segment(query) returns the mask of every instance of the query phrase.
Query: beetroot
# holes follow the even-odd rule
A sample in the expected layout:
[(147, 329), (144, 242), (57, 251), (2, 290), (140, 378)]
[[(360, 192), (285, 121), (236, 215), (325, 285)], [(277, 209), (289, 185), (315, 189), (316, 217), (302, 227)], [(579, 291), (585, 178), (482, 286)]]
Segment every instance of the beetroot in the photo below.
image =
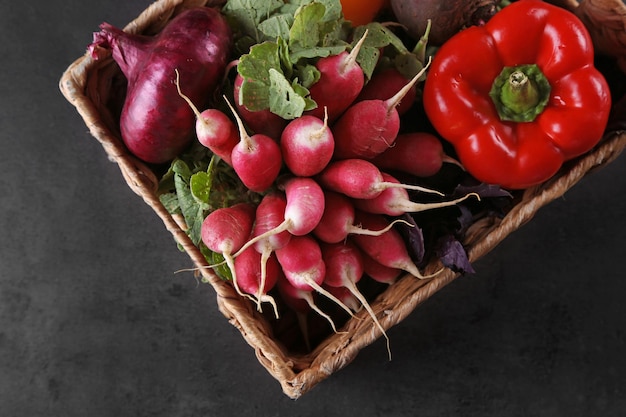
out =
[(428, 44), (435, 46), (440, 46), (456, 33), (465, 27), (483, 24), (493, 16), (497, 10), (498, 1), (494, 0), (390, 0), (390, 5), (399, 23), (406, 27), (410, 36), (417, 40), (424, 34), (429, 20), (432, 20), (432, 26), (428, 38)]
[(182, 91), (198, 106), (204, 105), (220, 83), (231, 53), (232, 35), (226, 20), (216, 8), (196, 7), (182, 12), (170, 21), (160, 33), (153, 37), (129, 34), (107, 23), (100, 24), (101, 31), (94, 34), (94, 41), (88, 48), (95, 59), (99, 58), (103, 50), (109, 50), (125, 76), (128, 84), (126, 97), (120, 118), (121, 137), (131, 153), (146, 162), (158, 164), (170, 161), (190, 144), (195, 125), (195, 117), (190, 107), (179, 95), (174, 82), (176, 78), (175, 69), (179, 72)]

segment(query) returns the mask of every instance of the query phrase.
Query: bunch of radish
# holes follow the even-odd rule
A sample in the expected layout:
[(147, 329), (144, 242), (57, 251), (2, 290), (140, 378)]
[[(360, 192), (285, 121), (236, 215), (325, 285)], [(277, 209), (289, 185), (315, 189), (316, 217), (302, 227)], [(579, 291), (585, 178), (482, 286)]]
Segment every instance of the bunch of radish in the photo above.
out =
[[(385, 167), (402, 168), (408, 158), (417, 159), (418, 155), (407, 155), (405, 150), (418, 146), (423, 147), (431, 165), (440, 166), (444, 160), (439, 141), (430, 141), (430, 136), (400, 135), (398, 106), (424, 74), (426, 67), (396, 91), (385, 91), (382, 83), (377, 92), (370, 87), (368, 99), (357, 100), (364, 86), (364, 74), (354, 58), (358, 52), (358, 45), (351, 51), (321, 59), (316, 64), (322, 76), (311, 91), (320, 111), (312, 111), (268, 130), (281, 131), (279, 138), (248, 131), (249, 121), (257, 115), (248, 111), (242, 114), (224, 97), (239, 132), (239, 140), (232, 141), (232, 128), (221, 127), (226, 116), (215, 109), (201, 113), (195, 110), (199, 120), (197, 134), (200, 142), (219, 155), (223, 154), (227, 142), (231, 152), (223, 157), (247, 187), (262, 196), (253, 216), (238, 205), (217, 211), (231, 211), (228, 220), (211, 212), (202, 225), (204, 243), (212, 250), (221, 252), (231, 267), (234, 287), (255, 301), (260, 311), (264, 302), (272, 304), (276, 317), (280, 315), (274, 297), (270, 295), (275, 285), (279, 286), (281, 298), (302, 313), (312, 309), (328, 318), (336, 332), (333, 320), (316, 306), (315, 299), (321, 296), (331, 299), (351, 315), (354, 310), (327, 288), (347, 290), (368, 312), (383, 334), (384, 330), (374, 312), (356, 286), (367, 270), (378, 270), (370, 277), (391, 284), (404, 270), (420, 279), (432, 278), (422, 274), (411, 258), (401, 234), (393, 227), (404, 222), (398, 219), (402, 214), (451, 206), (475, 194), (428, 203), (411, 202), (407, 190), (443, 196), (439, 191), (400, 182), (381, 168)], [(207, 125), (219, 126), (225, 137), (219, 140), (205, 138)], [(393, 161), (396, 147), (402, 150), (396, 167)], [(267, 115), (259, 115), (268, 123)], [(410, 174), (414, 164), (408, 164)]]
[[(111, 44), (115, 49), (114, 57), (126, 57), (125, 66), (138, 60), (144, 73), (126, 68), (130, 87), (142, 77), (150, 80), (144, 60), (158, 61), (161, 88), (145, 82), (151, 97), (138, 97), (137, 88), (130, 88), (126, 108), (137, 102), (167, 103), (168, 115), (141, 126), (143, 136), (128, 134), (127, 143), (138, 144), (142, 155), (158, 155), (146, 161), (160, 163), (174, 152), (180, 152), (181, 144), (168, 144), (167, 152), (147, 149), (167, 126), (178, 126), (170, 136), (179, 135), (184, 144), (195, 117), (195, 136), (200, 143), (236, 174), (243, 185), (256, 199), (214, 209), (205, 217), (201, 227), (202, 245), (225, 258), (235, 290), (253, 302), (260, 311), (264, 303), (271, 304), (275, 317), (280, 317), (279, 305), (290, 306), (301, 315), (313, 310), (328, 319), (333, 329), (337, 329), (331, 317), (319, 308), (316, 299), (326, 297), (352, 316), (361, 306), (365, 308), (382, 334), (386, 335), (376, 313), (356, 285), (365, 275), (384, 284), (392, 284), (404, 271), (419, 279), (429, 279), (435, 275), (423, 275), (414, 262), (398, 227), (412, 227), (400, 218), (404, 214), (452, 206), (477, 194), (469, 193), (459, 198), (446, 198), (440, 191), (400, 182), (390, 171), (425, 177), (435, 174), (447, 159), (438, 140), (427, 133), (401, 133), (401, 116), (415, 100), (416, 85), (425, 75), (428, 64), (412, 78), (399, 84), (398, 72), (388, 76), (392, 83), (374, 77), (368, 82), (356, 58), (368, 32), (350, 50), (318, 59), (314, 64), (321, 77), (310, 89), (310, 96), (318, 106), (291, 120), (285, 120), (268, 111), (251, 111), (238, 99), (242, 78), (237, 74), (234, 83), (234, 105), (225, 95), (213, 94), (219, 78), (227, 76), (228, 68), (223, 58), (229, 52), (230, 39), (206, 39), (216, 54), (210, 74), (200, 80), (184, 55), (166, 58), (152, 55), (144, 50), (149, 46), (145, 40), (137, 39), (134, 44), (124, 41), (123, 36), (107, 27), (107, 42), (99, 38), (98, 46)], [(169, 32), (179, 36), (175, 26), (197, 24), (199, 18), (224, 25), (222, 19), (209, 8), (199, 8), (170, 23)], [(417, 195), (427, 194), (432, 202), (411, 201), (409, 191)], [(203, 97), (218, 96), (208, 108)], [(219, 26), (225, 37), (230, 37), (228, 30)], [(127, 125), (134, 123), (127, 116), (123, 121)], [(283, 303), (275, 302), (279, 293)]]

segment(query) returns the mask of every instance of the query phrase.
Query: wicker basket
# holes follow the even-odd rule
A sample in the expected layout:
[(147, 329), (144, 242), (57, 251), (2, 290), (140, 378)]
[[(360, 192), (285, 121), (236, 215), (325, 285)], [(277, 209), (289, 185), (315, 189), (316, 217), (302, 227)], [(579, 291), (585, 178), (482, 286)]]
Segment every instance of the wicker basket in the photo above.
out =
[[(272, 326), (266, 317), (256, 311), (253, 305), (236, 294), (231, 285), (204, 269), (204, 277), (215, 289), (220, 311), (241, 333), (254, 350), (260, 363), (279, 381), (285, 394), (295, 400), (324, 379), (351, 362), (362, 349), (380, 337), (381, 333), (366, 313), (362, 312), (345, 324), (340, 334), (333, 333), (314, 346), (311, 352), (304, 354), (290, 352), (273, 334)], [(205, 258), (189, 239), (184, 230), (185, 226), (181, 220), (170, 215), (160, 202), (156, 194), (158, 179), (152, 169), (131, 155), (121, 141), (114, 112), (110, 108), (110, 102), (120, 98), (114, 96), (115, 84), (123, 82), (119, 68), (111, 58), (95, 61), (86, 54), (68, 67), (60, 82), (60, 88), (65, 96), (77, 109), (94, 137), (101, 143), (109, 158), (118, 165), (126, 181), (133, 191), (152, 207), (179, 244), (185, 249), (197, 267), (206, 266)], [(465, 242), (471, 261), (475, 261), (485, 255), (507, 236), (532, 218), (541, 207), (559, 197), (591, 171), (614, 160), (626, 146), (626, 135), (623, 124), (618, 123), (611, 127), (604, 140), (594, 150), (580, 158), (565, 165), (558, 175), (544, 184), (525, 190), (511, 211), (503, 218), (486, 218), (473, 225), (466, 235)], [(577, 13), (588, 26), (598, 51), (617, 57), (622, 70), (626, 70), (626, 8), (620, 0), (583, 1), (580, 7), (577, 2), (563, 1), (557, 3)], [(457, 277), (454, 272), (448, 270), (431, 280), (420, 280), (408, 275), (403, 277), (375, 299), (371, 304), (383, 327), (387, 329), (401, 321), (419, 305)], [(155, 34), (175, 15), (183, 9), (211, 3), (205, 0), (158, 0), (125, 28), (129, 33)], [(435, 271), (440, 266), (433, 264), (426, 268), (426, 273)]]

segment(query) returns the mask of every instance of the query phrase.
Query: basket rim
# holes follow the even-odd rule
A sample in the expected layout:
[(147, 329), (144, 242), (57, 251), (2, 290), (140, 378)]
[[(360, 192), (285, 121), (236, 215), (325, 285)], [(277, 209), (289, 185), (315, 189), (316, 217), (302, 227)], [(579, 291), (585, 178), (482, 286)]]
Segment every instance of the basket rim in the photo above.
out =
[[(383, 335), (365, 312), (348, 321), (343, 329), (348, 334), (333, 334), (328, 337), (310, 353), (305, 355), (289, 355), (272, 336), (265, 319), (248, 303), (236, 294), (233, 288), (210, 271), (204, 257), (185, 232), (184, 223), (165, 209), (156, 195), (157, 179), (151, 169), (128, 152), (120, 140), (102, 121), (96, 104), (86, 91), (88, 78), (95, 69), (113, 61), (109, 58), (97, 61), (86, 53), (73, 62), (64, 72), (58, 84), (62, 94), (77, 110), (88, 127), (91, 135), (101, 143), (110, 160), (118, 165), (128, 186), (151, 207), (161, 219), (168, 230), (188, 254), (195, 265), (200, 268), (203, 276), (215, 290), (220, 311), (241, 333), (246, 342), (253, 348), (260, 363), (280, 384), (284, 393), (292, 399), (298, 398), (330, 375), (352, 362), (360, 350)], [(626, 131), (615, 131), (607, 134), (605, 138), (596, 148), (568, 164), (554, 177), (545, 183), (525, 190), (521, 199), (503, 219), (472, 226), (473, 235), (468, 243), (468, 253), (471, 263), (482, 258), (509, 235), (531, 219), (541, 207), (560, 197), (586, 175), (616, 159), (626, 147)], [(418, 306), (460, 275), (448, 269), (431, 280), (424, 281), (407, 274), (394, 284), (394, 290), (387, 290), (372, 302), (372, 307), (379, 311), (381, 325), (387, 330), (404, 319)], [(155, 19), (162, 23), (175, 14), (175, 8), (205, 5), (208, 1), (157, 0), (124, 28), (136, 34), (148, 28)], [(426, 272), (438, 270), (439, 264), (433, 263), (427, 267)], [(400, 292), (405, 295), (400, 300), (394, 297)]]

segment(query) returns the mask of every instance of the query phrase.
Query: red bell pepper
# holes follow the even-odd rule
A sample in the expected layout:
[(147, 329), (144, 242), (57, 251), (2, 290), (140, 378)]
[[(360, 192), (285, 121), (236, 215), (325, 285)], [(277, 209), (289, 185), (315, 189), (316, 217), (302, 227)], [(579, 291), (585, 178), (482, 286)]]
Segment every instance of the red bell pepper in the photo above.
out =
[(520, 0), (505, 7), (485, 24), (468, 28), (455, 35), (436, 52), (424, 88), (423, 104), (428, 117), (441, 136), (452, 144), (465, 168), (478, 180), (511, 189), (520, 189), (543, 182), (555, 174), (565, 161), (587, 152), (599, 142), (605, 130), (611, 105), (609, 88), (603, 76), (594, 66), (594, 52), (590, 37), (582, 22), (569, 11), (538, 0)]

